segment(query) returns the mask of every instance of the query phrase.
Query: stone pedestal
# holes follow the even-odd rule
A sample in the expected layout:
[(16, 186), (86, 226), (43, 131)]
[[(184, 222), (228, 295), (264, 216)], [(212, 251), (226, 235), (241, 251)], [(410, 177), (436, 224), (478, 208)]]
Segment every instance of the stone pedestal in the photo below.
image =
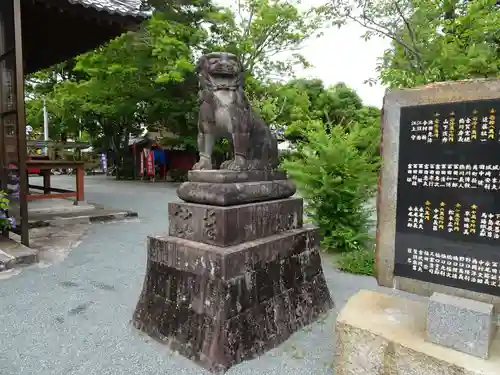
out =
[[(221, 373), (239, 362), (259, 355), (283, 342), (293, 333), (313, 321), (333, 307), (322, 269), (318, 249), (319, 241), (317, 229), (302, 226), (302, 199), (289, 198), (290, 190), (275, 194), (276, 200), (256, 201), (250, 204), (217, 205), (221, 198), (202, 194), (204, 189), (193, 191), (190, 184), (219, 184), (218, 191), (234, 191), (234, 185), (259, 184), (259, 181), (243, 181), (258, 178), (229, 171), (198, 171), (189, 175), (188, 189), (180, 187), (178, 191), (193, 192), (193, 196), (202, 197), (207, 204), (179, 202), (169, 204), (169, 235), (150, 237), (148, 243), (148, 265), (143, 290), (133, 318), (135, 326), (211, 371)], [(279, 184), (288, 184), (294, 188), (287, 180), (281, 179)], [(268, 174), (265, 183), (273, 181)]]
[(496, 318), (494, 314), (494, 305), (486, 303), (439, 293), (434, 293), (431, 297), (428, 305), (427, 324), (427, 339), (431, 342), (457, 350), (482, 358), (488, 358), (489, 354), (489, 347), (496, 332)]
[(190, 171), (188, 175), (189, 181), (182, 184), (178, 189), (178, 196), (185, 201), (189, 202), (220, 206), (228, 206), (256, 202), (268, 201), (292, 196), (296, 190), (295, 186), (292, 182), (288, 180), (283, 172), (250, 171), (244, 172), (226, 171), (228, 170), (204, 171)]
[(500, 337), (496, 334), (491, 344), (489, 359), (481, 359), (428, 341), (426, 332), (427, 312), (428, 306), (426, 302), (411, 301), (405, 298), (390, 296), (370, 291), (361, 291), (350, 299), (337, 318), (336, 333), (335, 375), (490, 375), (498, 374), (500, 366)]

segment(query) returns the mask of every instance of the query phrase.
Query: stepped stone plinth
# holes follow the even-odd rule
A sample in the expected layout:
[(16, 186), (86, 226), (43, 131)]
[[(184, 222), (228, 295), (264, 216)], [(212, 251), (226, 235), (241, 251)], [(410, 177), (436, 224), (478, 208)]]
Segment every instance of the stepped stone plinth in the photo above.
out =
[(285, 341), (290, 335), (316, 320), (322, 314), (331, 309), (333, 305), (322, 269), (319, 251), (319, 237), (316, 228), (303, 226), (303, 199), (290, 197), (295, 193), (295, 187), (282, 172), (247, 171), (241, 172), (215, 170), (211, 171), (190, 171), (188, 182), (178, 187), (179, 196), (188, 202), (169, 202), (169, 234), (148, 237), (147, 271), (142, 292), (133, 319), (136, 327), (212, 372), (222, 373), (232, 366), (261, 354)]

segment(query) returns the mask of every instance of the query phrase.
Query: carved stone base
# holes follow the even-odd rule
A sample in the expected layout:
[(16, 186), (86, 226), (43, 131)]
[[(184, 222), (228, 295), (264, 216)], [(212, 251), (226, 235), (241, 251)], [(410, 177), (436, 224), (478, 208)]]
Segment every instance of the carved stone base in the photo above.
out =
[(209, 205), (222, 206), (228, 206), (245, 204), (255, 202), (267, 201), (291, 197), (296, 191), (295, 185), (289, 180), (284, 179), (282, 180), (261, 181), (249, 182), (219, 183), (203, 182), (195, 182), (191, 181), (185, 182), (176, 190), (178, 195), (183, 201)]
[(288, 230), (302, 227), (303, 219), (303, 200), (299, 198), (289, 198), (280, 200), (226, 207), (220, 207), (181, 202), (169, 202), (169, 234), (172, 236), (220, 246), (230, 246), (272, 235)]
[(333, 305), (322, 270), (318, 246), (317, 230), (310, 228), (303, 228), (224, 248), (169, 236), (149, 238), (147, 272), (142, 293), (133, 318), (135, 326), (211, 371), (221, 373), (239, 362), (257, 356), (281, 343), (302, 327), (316, 320), (320, 314), (327, 312)]
[(286, 179), (285, 173), (278, 171), (229, 171), (198, 170), (189, 172), (189, 181), (179, 187), (178, 196), (187, 202), (169, 202), (169, 235), (149, 238), (147, 271), (142, 293), (133, 318), (136, 327), (213, 372), (222, 373), (235, 364), (259, 355), (277, 346), (302, 327), (316, 320), (319, 315), (334, 307), (323, 273), (318, 249), (319, 243), (317, 229), (303, 227), (303, 202), (301, 198), (290, 198), (295, 192), (295, 185)]
[(178, 196), (184, 201), (188, 202), (219, 206), (228, 206), (237, 205), (288, 198), (295, 194), (296, 188), (294, 184), (286, 178), (286, 173), (278, 170), (274, 171), (254, 170), (247, 171), (215, 170), (193, 170), (188, 172), (188, 182), (183, 183), (177, 190)]

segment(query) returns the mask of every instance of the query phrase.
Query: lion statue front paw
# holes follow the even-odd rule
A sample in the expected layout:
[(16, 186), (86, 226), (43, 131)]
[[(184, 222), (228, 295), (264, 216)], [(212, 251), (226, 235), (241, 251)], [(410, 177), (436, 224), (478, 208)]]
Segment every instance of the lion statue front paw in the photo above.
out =
[(209, 170), (213, 169), (213, 166), (211, 161), (207, 159), (200, 159), (193, 167), (192, 169), (195, 170)]
[(220, 169), (223, 170), (243, 171), (247, 169), (247, 167), (246, 162), (238, 160), (227, 160), (221, 164)]

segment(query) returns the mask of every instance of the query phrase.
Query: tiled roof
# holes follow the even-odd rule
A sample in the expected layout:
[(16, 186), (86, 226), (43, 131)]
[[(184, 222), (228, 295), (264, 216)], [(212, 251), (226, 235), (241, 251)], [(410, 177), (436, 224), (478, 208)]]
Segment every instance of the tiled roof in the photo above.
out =
[(123, 16), (146, 17), (145, 13), (141, 12), (140, 8), (141, 4), (141, 0), (67, 0), (72, 4), (77, 4), (81, 5), (85, 7), (90, 7), (94, 8), (99, 11), (105, 11), (112, 14), (118, 14)]

